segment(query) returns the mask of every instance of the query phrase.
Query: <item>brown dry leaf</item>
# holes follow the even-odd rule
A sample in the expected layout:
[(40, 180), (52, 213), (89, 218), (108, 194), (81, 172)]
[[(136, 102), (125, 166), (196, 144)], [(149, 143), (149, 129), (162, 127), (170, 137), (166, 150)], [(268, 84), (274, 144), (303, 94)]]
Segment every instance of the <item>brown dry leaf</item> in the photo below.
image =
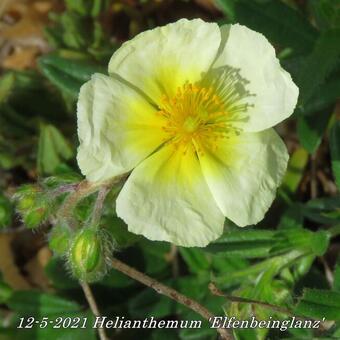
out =
[(43, 30), (48, 20), (48, 13), (53, 9), (54, 1), (18, 0), (20, 1), (8, 1), (6, 7), (3, 11), (2, 19), (0, 23), (1, 37), (1, 47), (6, 49), (6, 54), (0, 53), (2, 60), (0, 62), (4, 68), (19, 69), (29, 68), (34, 66), (36, 56), (49, 50), (48, 46), (43, 36)]
[(39, 55), (40, 50), (36, 47), (29, 47), (23, 48), (19, 46), (17, 46), (12, 53), (5, 58), (2, 65), (5, 68), (10, 69), (14, 69), (23, 70), (29, 68), (33, 68), (35, 65), (35, 60), (37, 55)]
[(14, 259), (14, 255), (11, 247), (11, 243), (13, 239), (14, 235), (10, 234), (0, 234), (0, 247), (1, 251), (0, 262), (0, 271), (3, 275), (4, 281), (14, 289), (23, 290), (31, 289), (31, 286), (20, 272), (16, 264)]
[(52, 254), (48, 247), (45, 246), (39, 250), (34, 258), (31, 259), (25, 266), (25, 270), (27, 273), (30, 282), (34, 285), (46, 291), (51, 291), (51, 285), (44, 271), (45, 267), (51, 258)]
[(20, 0), (22, 1), (11, 2), (8, 6), (6, 12), (4, 13), (4, 17), (9, 16), (8, 21), (17, 21), (13, 24), (8, 24), (2, 32), (2, 36), (5, 38), (18, 41), (37, 38), (41, 38), (43, 32), (43, 28), (47, 21), (47, 16), (48, 12), (52, 9), (52, 2), (43, 2), (46, 6), (42, 6), (41, 2), (30, 1)]

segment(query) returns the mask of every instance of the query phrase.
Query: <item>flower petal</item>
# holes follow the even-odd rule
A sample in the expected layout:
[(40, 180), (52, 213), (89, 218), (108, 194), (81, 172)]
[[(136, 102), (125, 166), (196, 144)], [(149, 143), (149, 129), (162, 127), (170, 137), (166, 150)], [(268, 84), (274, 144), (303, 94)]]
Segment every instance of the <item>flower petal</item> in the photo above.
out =
[(156, 109), (139, 94), (131, 88), (117, 80), (101, 74), (95, 74), (90, 81), (83, 85), (80, 91), (77, 108), (78, 126), (78, 134), (80, 142), (77, 158), (79, 167), (88, 180), (93, 181), (105, 180), (129, 171), (149, 155), (164, 142), (165, 135), (161, 128), (164, 123), (163, 118), (156, 114)]
[(234, 25), (225, 25), (221, 27), (222, 43), (223, 47), (216, 61), (213, 66), (213, 69), (226, 66), (232, 67), (240, 70), (240, 75), (249, 81), (247, 88), (253, 96), (248, 101), (254, 105), (248, 109), (249, 118), (247, 122), (243, 127), (245, 131), (254, 132), (263, 130), (273, 126), (290, 116), (293, 112), (296, 105), (299, 91), (297, 87), (292, 80), (290, 74), (281, 68), (279, 61), (276, 57), (274, 48), (263, 35), (238, 24)]
[(137, 234), (141, 234), (150, 239), (168, 241), (181, 246), (204, 246), (221, 235), (223, 231), (224, 217), (215, 202), (203, 177), (198, 159), (193, 150), (184, 154), (182, 150), (177, 150), (169, 144), (151, 156), (134, 169), (119, 195), (116, 203), (117, 213), (128, 225), (129, 230)]
[(178, 88), (183, 85), (186, 81), (193, 83), (200, 80), (203, 73), (208, 70), (215, 58), (221, 41), (221, 33), (216, 23), (207, 23), (199, 19), (190, 20), (182, 19), (174, 23), (141, 33), (131, 40), (123, 44), (121, 48), (116, 51), (112, 57), (109, 64), (109, 73), (112, 75), (117, 75), (139, 88), (142, 91), (152, 100), (157, 104), (159, 103), (162, 95), (173, 96)]
[(285, 172), (288, 160), (288, 154), (285, 145), (281, 139), (273, 129), (269, 129), (258, 133), (244, 133), (239, 136), (232, 137), (219, 143), (217, 150), (213, 152), (205, 150), (204, 154), (199, 156), (203, 174), (214, 197), (217, 204), (225, 216), (239, 226), (244, 226), (257, 223), (262, 220), (265, 214), (275, 197), (276, 190), (280, 183)]

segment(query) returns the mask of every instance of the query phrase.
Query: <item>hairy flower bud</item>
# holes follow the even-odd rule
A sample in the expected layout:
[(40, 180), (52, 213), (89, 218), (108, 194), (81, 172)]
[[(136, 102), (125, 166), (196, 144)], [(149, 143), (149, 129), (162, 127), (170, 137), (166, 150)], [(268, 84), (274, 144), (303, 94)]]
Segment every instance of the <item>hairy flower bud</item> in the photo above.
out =
[(93, 227), (82, 229), (74, 238), (71, 247), (69, 257), (69, 263), (73, 274), (81, 280), (89, 282), (98, 280), (107, 272), (107, 258), (109, 258), (111, 248), (106, 235), (97, 228)]
[(17, 201), (17, 207), (20, 212), (23, 212), (30, 209), (34, 208), (34, 206), (37, 200), (38, 192), (39, 194), (39, 189), (37, 186), (33, 185), (25, 185), (21, 187), (20, 187), (17, 192), (15, 196), (15, 197)]
[(49, 209), (48, 201), (44, 193), (38, 186), (34, 185), (25, 185), (18, 189), (18, 190), (14, 197), (17, 202), (17, 208), (19, 212), (22, 216), (24, 224), (29, 228), (35, 228), (39, 226), (43, 222), (47, 219), (48, 215)]
[(71, 231), (68, 226), (60, 225), (56, 225), (58, 226), (53, 227), (49, 236), (49, 246), (52, 251), (57, 255), (64, 255), (69, 249), (72, 235)]
[(45, 207), (38, 207), (38, 208), (31, 210), (25, 214), (23, 214), (23, 219), (24, 223), (28, 228), (32, 229), (37, 227), (45, 220), (47, 213), (47, 208)]

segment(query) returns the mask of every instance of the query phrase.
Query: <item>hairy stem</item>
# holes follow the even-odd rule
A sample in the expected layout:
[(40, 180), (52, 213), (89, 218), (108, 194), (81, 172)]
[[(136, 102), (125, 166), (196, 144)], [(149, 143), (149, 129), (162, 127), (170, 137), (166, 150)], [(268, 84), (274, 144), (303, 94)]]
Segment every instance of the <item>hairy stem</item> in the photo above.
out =
[(89, 182), (85, 180), (80, 182), (77, 187), (75, 191), (70, 194), (65, 200), (63, 204), (58, 212), (58, 219), (69, 221), (68, 222), (71, 228), (76, 228), (76, 222), (73, 216), (73, 212), (80, 200), (93, 193), (98, 190), (98, 185)]
[[(79, 282), (82, 288), (91, 310), (95, 317), (100, 317), (101, 315), (97, 304), (91, 289), (89, 285), (85, 282), (84, 282), (79, 281), (81, 282)], [(109, 340), (108, 336), (106, 335), (105, 328), (104, 328), (98, 327), (100, 328), (97, 328), (100, 340)]]
[(101, 217), (105, 199), (111, 187), (109, 186), (104, 186), (100, 188), (93, 210), (91, 220), (91, 224), (93, 225), (97, 224), (100, 220), (100, 216)]
[(57, 188), (53, 190), (52, 190), (50, 194), (52, 198), (54, 198), (65, 193), (67, 193), (74, 192), (77, 188), (79, 184), (80, 183), (74, 183), (70, 184), (62, 185)]
[[(197, 313), (210, 322), (215, 316), (207, 309), (196, 301), (180, 293), (174, 289), (165, 285), (150, 277), (144, 274), (129, 266), (115, 258), (110, 261), (112, 261), (112, 267), (117, 270), (121, 272), (135, 280), (153, 289), (158, 293), (166, 296), (184, 305)], [(233, 340), (234, 338), (231, 331), (227, 329), (223, 328), (218, 328), (217, 331), (220, 335), (222, 339), (227, 340)]]
[(63, 204), (58, 212), (58, 218), (62, 220), (67, 220), (71, 228), (76, 228), (76, 222), (73, 216), (73, 212), (78, 203), (83, 199), (88, 196), (98, 191), (99, 191), (98, 197), (94, 209), (94, 220), (100, 219), (101, 213), (106, 195), (114, 184), (118, 182), (123, 176), (119, 176), (105, 182), (99, 183), (92, 183), (85, 180), (79, 183), (76, 188), (65, 200)]

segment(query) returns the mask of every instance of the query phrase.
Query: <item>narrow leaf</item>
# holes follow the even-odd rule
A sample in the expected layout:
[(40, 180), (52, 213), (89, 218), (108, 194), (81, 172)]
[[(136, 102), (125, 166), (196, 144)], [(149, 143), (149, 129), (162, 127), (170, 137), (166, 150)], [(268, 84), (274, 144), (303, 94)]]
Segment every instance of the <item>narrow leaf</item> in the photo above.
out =
[(67, 312), (77, 312), (81, 311), (81, 307), (76, 303), (59, 297), (55, 295), (47, 294), (34, 291), (29, 292), (25, 291), (15, 291), (7, 303), (9, 307), (13, 310), (22, 314), (29, 315), (38, 315), (42, 316), (57, 315), (62, 315)]
[(48, 55), (44, 56), (39, 59), (40, 66), (43, 67), (49, 66), (54, 68), (79, 81), (84, 82), (90, 79), (92, 74), (97, 73), (106, 73), (106, 69), (102, 66), (98, 64), (84, 60), (65, 58), (53, 53)]
[(340, 320), (340, 293), (332, 291), (326, 290), (310, 289), (306, 289), (302, 298), (299, 302), (294, 311), (296, 314), (319, 319), (325, 318), (329, 321), (330, 320)]
[(294, 151), (294, 152), (290, 158), (288, 165), (287, 171), (282, 184), (283, 189), (287, 191), (288, 194), (294, 194), (296, 191), (302, 178), (308, 159), (308, 154), (305, 149), (301, 147)]
[(284, 47), (290, 47), (296, 52), (303, 53), (311, 50), (318, 34), (316, 30), (296, 11), (280, 1), (274, 0), (265, 1), (261, 2), (245, 0), (235, 1), (233, 3), (229, 0), (216, 0), (218, 6), (230, 17), (231, 14), (233, 21), (247, 26), (252, 29), (262, 33), (271, 41)]
[(70, 159), (73, 155), (73, 151), (65, 139), (62, 135), (54, 126), (50, 125), (42, 125), (41, 128), (38, 147), (38, 154), (37, 161), (38, 169), (39, 173), (52, 174), (60, 163), (64, 160)]
[(264, 257), (268, 255), (271, 248), (273, 244), (273, 237), (276, 232), (264, 230), (240, 230), (225, 233), (221, 238), (207, 246), (204, 250), (211, 252), (222, 252), (226, 255), (231, 255), (240, 257), (245, 258)]
[(299, 73), (297, 81), (300, 91), (300, 95), (299, 99), (302, 106), (310, 99), (318, 88), (324, 83), (326, 78), (333, 70), (339, 62), (340, 52), (340, 29), (335, 30), (330, 30), (323, 33), (318, 39), (313, 50), (313, 51), (303, 64)]
[(300, 142), (305, 149), (311, 154), (315, 152), (319, 146), (321, 142), (329, 121), (332, 112), (329, 110), (327, 111), (321, 111), (314, 115), (302, 116), (299, 117), (298, 120), (297, 130)]

